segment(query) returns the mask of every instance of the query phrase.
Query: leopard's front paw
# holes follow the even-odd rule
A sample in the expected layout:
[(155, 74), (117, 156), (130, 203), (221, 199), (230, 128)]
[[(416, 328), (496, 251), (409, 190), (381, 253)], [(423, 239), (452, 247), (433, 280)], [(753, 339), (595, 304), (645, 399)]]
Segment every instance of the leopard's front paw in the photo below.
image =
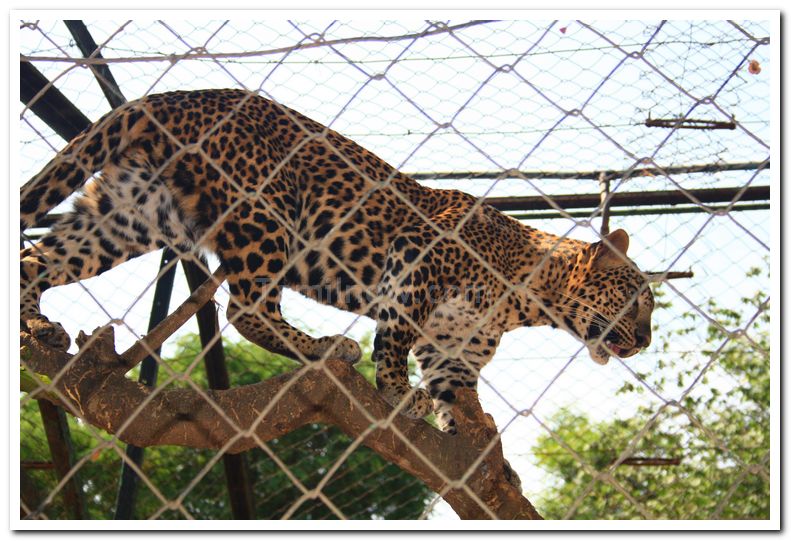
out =
[(362, 354), (359, 344), (355, 341), (342, 335), (336, 335), (334, 336), (319, 338), (320, 346), (317, 358), (337, 358), (351, 363), (355, 363), (359, 361)]
[(32, 336), (39, 341), (56, 350), (63, 351), (67, 351), (71, 342), (70, 338), (63, 327), (59, 323), (51, 322), (43, 317), (26, 320), (25, 325)]
[(416, 389), (410, 396), (408, 390), (403, 390), (396, 388), (389, 388), (382, 391), (384, 398), (389, 404), (395, 408), (399, 408), (399, 412), (404, 415), (411, 418), (423, 418), (432, 412), (433, 404), (427, 391), (421, 388)]

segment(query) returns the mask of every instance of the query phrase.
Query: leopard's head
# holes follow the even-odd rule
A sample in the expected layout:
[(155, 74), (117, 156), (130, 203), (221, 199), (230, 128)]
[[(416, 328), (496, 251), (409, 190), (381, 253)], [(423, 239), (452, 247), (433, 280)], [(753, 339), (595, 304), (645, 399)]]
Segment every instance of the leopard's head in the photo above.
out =
[(622, 358), (630, 357), (649, 345), (651, 340), (651, 316), (654, 305), (654, 299), (646, 277), (626, 255), (629, 244), (629, 238), (626, 232), (620, 229), (609, 234), (600, 241), (585, 246), (576, 254), (565, 290), (559, 293), (555, 306), (557, 313), (561, 315), (567, 329), (585, 342), (592, 359), (599, 364), (606, 364), (612, 354)]

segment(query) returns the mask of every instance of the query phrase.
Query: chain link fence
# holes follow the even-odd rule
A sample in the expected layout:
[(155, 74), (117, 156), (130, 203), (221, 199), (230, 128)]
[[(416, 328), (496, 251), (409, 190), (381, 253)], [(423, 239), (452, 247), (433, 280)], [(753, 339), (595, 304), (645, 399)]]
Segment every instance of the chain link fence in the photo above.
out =
[[(773, 232), (769, 206), (771, 127), (771, 20), (577, 21), (336, 21), (332, 20), (134, 21), (107, 20), (61, 21), (20, 20), (21, 95), (16, 166), (21, 188), (79, 131), (125, 101), (175, 90), (233, 87), (285, 105), (346, 136), (428, 188), (461, 190), (479, 198), (466, 222), (484, 202), (535, 228), (566, 238), (596, 243), (609, 231), (623, 227), (631, 236), (630, 258), (651, 277), (655, 303), (652, 345), (635, 357), (596, 365), (579, 339), (551, 327), (520, 328), (504, 335), (492, 361), (480, 372), (476, 396), (491, 419), (469, 415), (466, 428), (488, 427), (488, 438), (479, 448), (464, 435), (446, 436), (369, 401), (350, 384), (354, 375), (329, 362), (301, 364), (251, 345), (236, 331), (228, 283), (210, 277), (219, 260), (174, 245), (130, 260), (98, 277), (52, 289), (42, 299), (42, 313), (61, 323), (71, 337), (112, 323), (116, 349), (130, 370), (125, 379), (150, 386), (122, 420), (101, 423), (64, 381), (87, 355), (73, 344), (59, 370), (42, 371), (37, 349), (23, 340), (20, 415), (20, 516), (24, 519), (388, 519), (509, 518), (486, 494), (484, 467), (498, 452), (511, 487), (524, 497), (521, 518), (584, 519), (769, 519), (777, 516), (770, 504), (770, 392), (770, 248)], [(362, 360), (355, 368), (373, 387), (374, 320), (319, 304), (286, 289), (281, 302), (285, 319), (314, 336), (346, 335), (361, 343)], [(231, 434), (214, 445), (179, 446), (178, 417), (161, 444), (135, 447), (128, 434), (158, 420), (151, 408), (164, 406), (175, 391)], [(283, 412), (304, 380), (327, 390), (325, 405), (342, 403), (359, 414), (357, 431), (309, 412)], [(216, 300), (160, 340), (139, 343), (205, 282)], [(250, 404), (251, 412), (232, 412), (222, 397), (268, 383), (278, 387)], [(28, 250), (70, 206), (70, 198), (20, 236)], [(438, 444), (475, 451), (469, 463), (435, 463)], [(410, 359), (411, 385), (428, 385)], [(465, 243), (456, 229), (456, 240), (479, 261), (478, 247)], [(315, 250), (330, 250), (321, 240), (301, 239)], [(165, 132), (178, 149), (184, 146), (177, 133)], [(309, 255), (304, 251), (286, 264), (295, 267)], [(358, 206), (364, 209), (368, 194), (357, 194)], [(217, 435), (204, 426), (199, 439)], [(102, 346), (96, 332), (86, 342)], [(112, 390), (96, 394), (111, 401)]]

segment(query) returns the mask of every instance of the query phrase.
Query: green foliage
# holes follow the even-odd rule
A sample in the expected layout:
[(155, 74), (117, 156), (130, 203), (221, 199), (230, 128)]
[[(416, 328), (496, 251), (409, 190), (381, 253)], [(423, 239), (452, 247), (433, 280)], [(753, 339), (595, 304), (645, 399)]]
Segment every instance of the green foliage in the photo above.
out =
[(51, 380), (46, 375), (35, 373), (23, 367), (20, 367), (20, 390), (28, 393), (33, 392), (46, 387), (51, 384)]
[[(303, 493), (269, 454), (274, 455), (307, 490), (313, 489), (334, 468), (354, 440), (334, 428), (310, 424), (267, 443), (267, 451), (257, 448), (244, 454), (249, 469), (256, 519), (281, 518)], [(214, 451), (197, 450), (172, 446), (146, 448), (143, 471), (150, 483), (140, 482), (136, 500), (135, 517), (185, 518), (180, 511), (163, 509), (163, 500), (181, 500), (184, 510), (197, 519), (232, 519), (223, 465)], [(357, 519), (411, 519), (420, 517), (432, 492), (420, 482), (360, 444), (333, 472), (322, 492), (346, 517)], [(69, 416), (71, 434), (77, 457), (89, 457), (78, 472), (91, 518), (106, 519), (113, 517), (121, 467), (120, 455), (108, 435), (86, 426)], [(235, 386), (254, 383), (291, 370), (299, 366), (296, 362), (268, 352), (244, 341), (236, 342), (224, 340), (223, 344), (229, 373)], [(194, 362), (202, 349), (197, 335), (187, 335), (178, 340), (175, 353), (166, 359), (167, 368), (160, 367), (159, 382), (167, 381), (170, 372), (182, 374), (188, 371), (190, 383), (206, 389), (207, 383), (202, 361)], [(35, 403), (27, 400), (22, 409), (22, 460), (49, 460), (48, 450)], [(336, 515), (320, 500), (308, 500), (292, 511), (292, 519), (333, 519)], [(40, 493), (46, 495), (56, 487), (57, 479), (51, 470), (33, 470), (29, 476)], [(374, 381), (374, 364), (370, 361), (371, 339), (370, 335), (362, 340), (363, 360), (356, 366), (369, 381)], [(58, 495), (45, 510), (49, 518), (67, 518)], [(167, 387), (186, 387), (189, 382), (174, 380)]]
[[(554, 477), (556, 483), (543, 493), (536, 505), (546, 518), (603, 519), (769, 519), (769, 303), (767, 295), (761, 291), (742, 299), (738, 309), (721, 306), (713, 298), (705, 308), (705, 316), (696, 311), (685, 312), (679, 329), (659, 335), (662, 355), (653, 374), (637, 374), (648, 386), (666, 397), (677, 397), (681, 408), (669, 406), (657, 414), (657, 407), (642, 406), (634, 417), (596, 422), (581, 414), (562, 409), (547, 422), (554, 434), (541, 435), (532, 451), (540, 465)], [(644, 466), (620, 465), (611, 472), (611, 466), (622, 453), (625, 457), (681, 458), (680, 465)], [(701, 336), (705, 344), (696, 350), (677, 353), (676, 341)], [(644, 386), (630, 380), (618, 392), (624, 395), (642, 393)], [(762, 273), (759, 269), (750, 271), (752, 276)]]

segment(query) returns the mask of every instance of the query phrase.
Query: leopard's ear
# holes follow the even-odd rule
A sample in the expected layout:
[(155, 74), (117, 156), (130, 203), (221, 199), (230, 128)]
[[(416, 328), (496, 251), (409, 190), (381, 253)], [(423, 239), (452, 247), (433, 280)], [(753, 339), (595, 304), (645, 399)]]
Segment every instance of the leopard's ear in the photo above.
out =
[(594, 263), (594, 268), (605, 268), (622, 265), (627, 262), (626, 255), (629, 245), (629, 235), (622, 229), (618, 229), (605, 236), (605, 240), (595, 243), (596, 247), (596, 253)]

